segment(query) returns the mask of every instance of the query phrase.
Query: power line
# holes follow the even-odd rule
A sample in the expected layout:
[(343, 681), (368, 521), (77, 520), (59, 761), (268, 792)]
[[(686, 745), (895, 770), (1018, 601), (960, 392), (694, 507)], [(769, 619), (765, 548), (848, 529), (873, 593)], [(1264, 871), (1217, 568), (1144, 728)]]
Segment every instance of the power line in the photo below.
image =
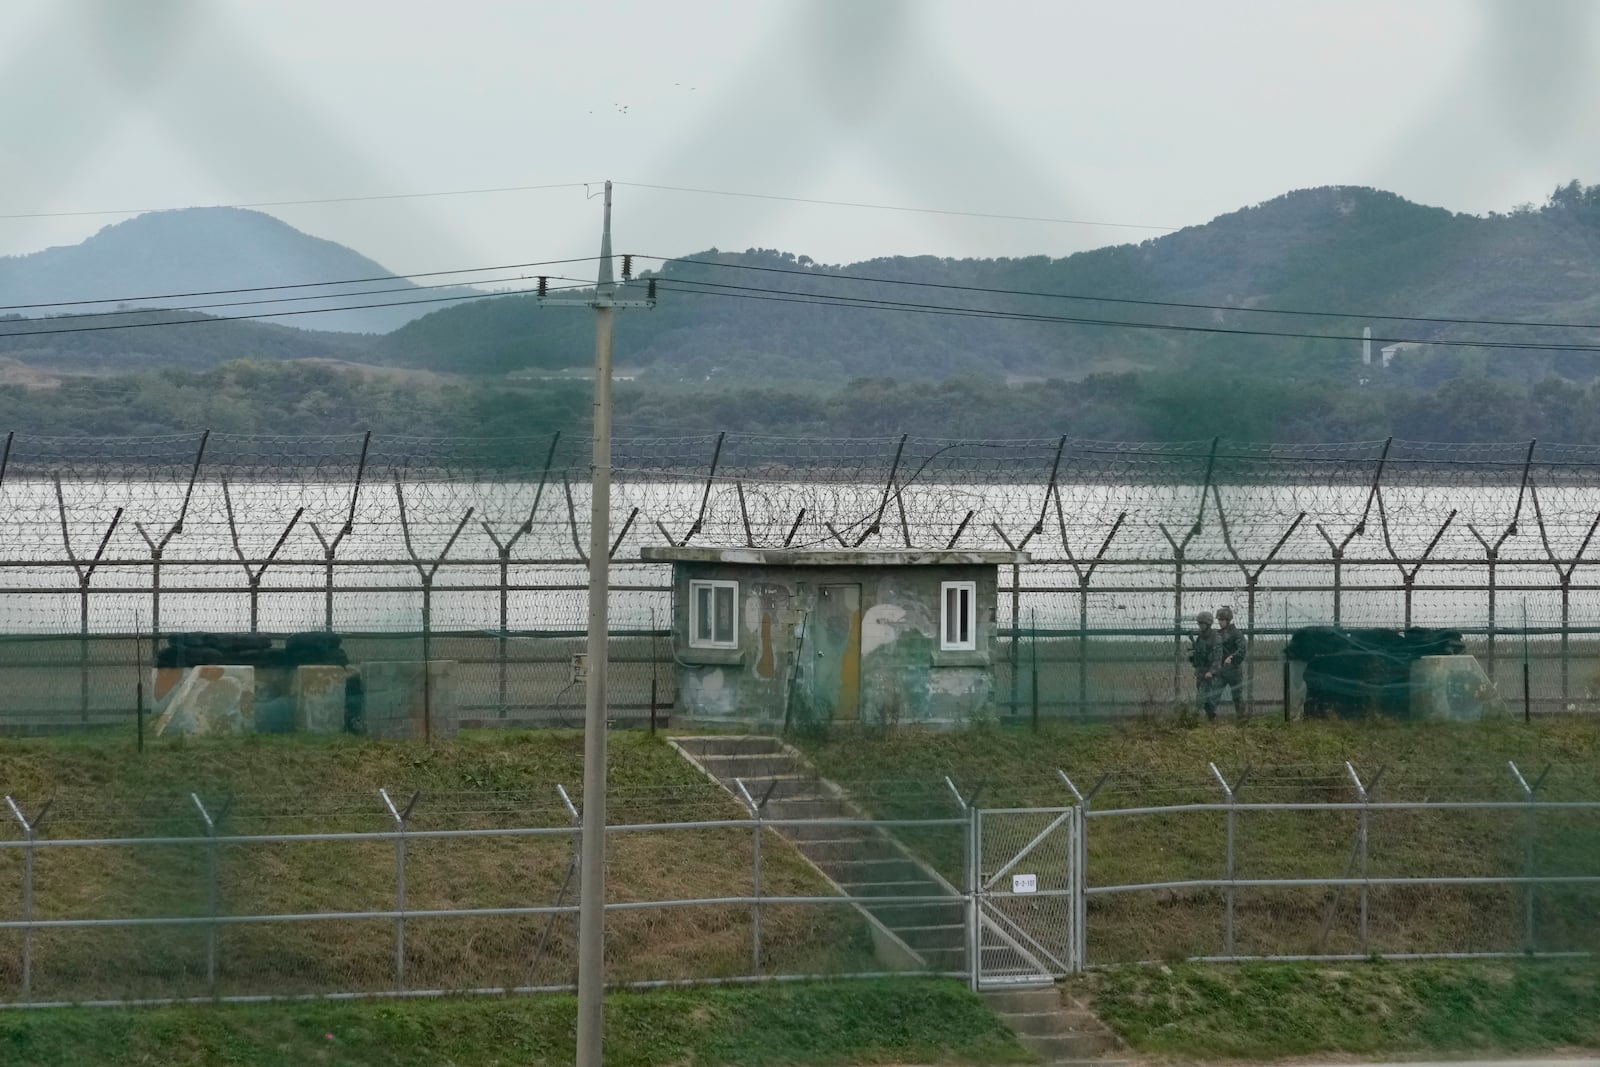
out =
[[(1021, 322), (1320, 341), (1355, 342), (1366, 338), (1347, 335), (1167, 323), (999, 310), (949, 304), (898, 301), (836, 294), (811, 294), (781, 289), (659, 277), (658, 282), (662, 289), (690, 294), (824, 306)], [(534, 295), (537, 289), (515, 289), (493, 293), (349, 304), (329, 307), (217, 317), (210, 316), (149, 322), (5, 330), (3, 325), (17, 325), (16, 321), (0, 324), (0, 339), (179, 325), (203, 322), (247, 321), (354, 310), (436, 303), (459, 303), (504, 296)], [(1600, 344), (1575, 344), (1373, 336), (1374, 341), (1432, 346), (1543, 351), (1600, 352)], [(1060, 296), (1064, 294), (1034, 293), (840, 275), (817, 275), (812, 272), (644, 256), (666, 262), (697, 263), (811, 277), (898, 284), (1005, 295)], [(219, 290), (191, 295), (226, 295), (360, 282), (354, 279), (344, 283), (300, 283), (296, 285)], [(60, 318), (100, 318), (105, 316), (193, 311), (188, 308), (155, 308), (65, 316)], [(244, 301), (237, 304), (278, 303), (299, 299), (336, 299), (365, 293)], [(569, 259), (531, 262), (510, 267), (542, 266), (585, 261), (595, 257), (578, 257)], [(460, 273), (464, 270), (374, 277), (371, 281)], [(561, 291), (591, 288), (590, 282), (579, 282), (548, 288)], [(1457, 324), (1498, 324), (1483, 320), (1444, 320)], [(19, 320), (30, 324), (53, 320)], [(417, 287), (423, 289), (451, 287), (447, 286)]]
[[(1094, 326), (1176, 332), (1341, 342), (1346, 343), (1365, 340), (1357, 336), (1175, 324), (1005, 311), (957, 306), (795, 293), (791, 291), (714, 283), (659, 280), (657, 285), (663, 290), (695, 294), (871, 310), (881, 310), (1005, 321), (1034, 322), (1048, 324)], [(1600, 352), (1600, 344), (1560, 344), (1556, 343), (1434, 339), (1374, 336), (1371, 340), (1427, 346), (1549, 351)], [(686, 285), (711, 287), (707, 289), (684, 288)]]
[(619, 181), (614, 183), (619, 186), (653, 190), (850, 208), (1010, 221), (1021, 221), (1095, 227), (1137, 229), (1164, 232), (1176, 232), (1180, 227), (1073, 219), (1068, 218), (1019, 215), (823, 199)]
[[(464, 288), (458, 283), (439, 284), (384, 288), (342, 293), (268, 297), (248, 300), (228, 301), (172, 306), (121, 308), (115, 310), (60, 314), (41, 318), (31, 318), (22, 321), (57, 323), (73, 319), (99, 320), (119, 316), (134, 316), (154, 313), (205, 312), (220, 308), (283, 304), (310, 301), (335, 300), (395, 293), (411, 293)], [(529, 275), (519, 274), (479, 280), (476, 284), (529, 280)], [(582, 286), (591, 285), (586, 280), (559, 276), (545, 276), (547, 280), (578, 282)], [(449, 299), (467, 300), (479, 295), (504, 295), (467, 290), (467, 295)], [(217, 319), (247, 319), (255, 316), (237, 315), (218, 315)], [(335, 307), (312, 309), (306, 313), (345, 310)], [(439, 302), (416, 300), (401, 303)]]
[(1482, 319), (1375, 314), (1337, 311), (1270, 308), (1086, 295), (1034, 290), (1022, 290), (909, 280), (736, 263), (729, 263), (685, 257), (666, 257), (638, 254), (638, 258), (675, 263), (801, 276), (817, 280), (839, 280), (1021, 297), (1030, 297), (1180, 309), (1347, 319), (1413, 322), (1449, 325), (1475, 325), (1600, 330), (1600, 324), (1543, 321)]
[[(296, 283), (136, 296), (69, 300), (0, 306), (0, 312), (114, 303), (121, 304), (150, 300), (185, 299), (199, 297), (222, 296), (332, 286), (362, 284), (429, 277), (523, 269), (593, 261), (598, 257), (586, 256), (492, 266), (400, 274), (388, 274), (341, 280)], [(457, 284), (473, 284), (465, 281)]]
[[(202, 323), (212, 324), (269, 319), (345, 311), (436, 303), (462, 303), (508, 296), (537, 295), (537, 289), (520, 289), (458, 297), (438, 297), (412, 301), (405, 300), (354, 304), (331, 307), (277, 312), (265, 312), (235, 316), (198, 316), (194, 318), (149, 322), (39, 329), (5, 330), (4, 326), (17, 325), (16, 321), (0, 322), (0, 339), (95, 332), (114, 330), (187, 325)], [(592, 288), (592, 282), (579, 284), (549, 287), (549, 292)], [(175, 309), (146, 309), (152, 314)], [(21, 320), (25, 322), (43, 322), (51, 320)]]
[(385, 194), (237, 203), (130, 209), (104, 209), (0, 214), (0, 220), (130, 215), (198, 208), (205, 209), (228, 208), (244, 209), (432, 198), (572, 188), (585, 188), (593, 183), (568, 182), (538, 185), (524, 185), (409, 193)]

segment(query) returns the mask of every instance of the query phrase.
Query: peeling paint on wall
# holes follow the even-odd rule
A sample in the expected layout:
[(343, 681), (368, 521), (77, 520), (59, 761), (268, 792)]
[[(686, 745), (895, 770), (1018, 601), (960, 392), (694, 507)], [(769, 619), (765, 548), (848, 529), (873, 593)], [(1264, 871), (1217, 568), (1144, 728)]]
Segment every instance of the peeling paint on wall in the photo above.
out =
[[(990, 711), (994, 693), (993, 660), (997, 566), (989, 561), (956, 560), (875, 566), (855, 562), (825, 567), (813, 552), (802, 566), (729, 559), (674, 561), (674, 653), (678, 662), (679, 694), (677, 714), (684, 722), (729, 722), (747, 726), (782, 723), (792, 714), (798, 721), (855, 719), (874, 724), (960, 724)], [(739, 581), (741, 585), (738, 650), (689, 648), (686, 585), (693, 578)], [(970, 581), (977, 585), (977, 650), (943, 653), (938, 646), (941, 582)]]
[(772, 638), (772, 616), (770, 612), (763, 612), (761, 616), (759, 643), (760, 650), (754, 671), (759, 678), (770, 680), (775, 676), (774, 663), (775, 659)]
[(680, 673), (679, 699), (687, 706), (697, 708), (697, 717), (733, 720), (740, 716), (739, 686), (727, 684), (727, 668), (716, 667)]
[(863, 656), (869, 656), (883, 646), (892, 643), (900, 634), (902, 625), (907, 618), (907, 611), (903, 606), (893, 603), (877, 603), (868, 608), (863, 615), (861, 644)]

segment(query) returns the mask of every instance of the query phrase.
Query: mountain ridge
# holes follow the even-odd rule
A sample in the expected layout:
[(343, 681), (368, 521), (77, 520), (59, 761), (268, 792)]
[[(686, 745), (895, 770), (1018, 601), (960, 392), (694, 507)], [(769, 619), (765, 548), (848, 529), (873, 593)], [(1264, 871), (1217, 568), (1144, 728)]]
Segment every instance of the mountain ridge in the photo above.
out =
[[(617, 317), (617, 353), (642, 382), (676, 386), (841, 383), (857, 378), (1067, 380), (1127, 372), (1184, 373), (1197, 364), (1238, 376), (1320, 377), (1359, 374), (1360, 332), (1368, 326), (1379, 339), (1600, 344), (1600, 185), (1559, 187), (1544, 206), (1478, 217), (1413, 203), (1388, 191), (1336, 185), (1296, 190), (1160, 237), (1059, 257), (885, 257), (833, 266), (779, 250), (708, 251), (659, 263), (652, 274), (661, 297), (653, 311)], [(414, 318), (381, 335), (304, 330), (317, 315), (280, 320), (288, 325), (217, 320), (189, 325), (58, 333), (86, 320), (37, 318), (0, 330), (0, 357), (59, 369), (82, 365), (103, 372), (173, 364), (199, 369), (238, 359), (334, 359), (490, 378), (583, 375), (593, 358), (589, 317), (547, 310), (532, 296), (504, 295), (436, 308), (369, 309)], [(120, 260), (146, 263), (138, 293), (151, 291), (152, 278), (202, 245), (206, 252), (181, 264), (206, 271), (204, 289), (222, 288), (241, 255), (280, 284), (387, 274), (376, 262), (254, 211), (190, 209), (144, 216), (105, 228), (84, 244), (0, 261), (0, 295), (23, 262), (68, 274), (85, 249), (128, 245)], [(1472, 368), (1529, 382), (1548, 374), (1588, 382), (1598, 362), (1589, 353), (1434, 347), (1410, 352), (1391, 372), (1428, 386)], [(1584, 329), (1399, 320), (1407, 316), (1587, 323)], [(209, 231), (163, 245), (155, 237), (179, 229)], [(88, 272), (76, 292), (108, 282)], [(319, 275), (306, 265), (311, 251), (322, 257)]]
[[(383, 334), (434, 308), (432, 301), (453, 292), (423, 289), (346, 246), (305, 233), (264, 212), (227, 206), (150, 212), (104, 227), (79, 244), (52, 247), (28, 254), (0, 258), (0, 307), (50, 304), (49, 313), (104, 311), (106, 302), (156, 308), (234, 303), (237, 311), (216, 307), (209, 312), (217, 318), (236, 313), (263, 316), (291, 311), (300, 329)], [(428, 299), (424, 307), (406, 307), (406, 301)], [(384, 307), (349, 307), (366, 303), (392, 304)], [(257, 304), (273, 294), (285, 299)], [(380, 279), (384, 293), (371, 296)]]

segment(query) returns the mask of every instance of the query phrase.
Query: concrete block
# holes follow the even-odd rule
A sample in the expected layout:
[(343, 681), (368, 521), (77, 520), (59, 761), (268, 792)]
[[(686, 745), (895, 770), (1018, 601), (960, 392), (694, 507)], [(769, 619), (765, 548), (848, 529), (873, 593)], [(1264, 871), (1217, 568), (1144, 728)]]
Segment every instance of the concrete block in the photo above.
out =
[(255, 724), (255, 672), (253, 667), (209, 665), (189, 668), (163, 668), (152, 671), (153, 735), (238, 735), (253, 731)]
[(372, 738), (401, 739), (430, 737), (437, 739), (454, 737), (459, 730), (459, 713), (454, 684), (454, 661), (434, 660), (425, 664), (421, 661), (374, 661), (361, 663), (359, 670), (364, 689), (363, 732)]
[(295, 699), (293, 690), (294, 674), (293, 669), (288, 667), (258, 667), (256, 671), (255, 731), (259, 733), (290, 733), (295, 727)]
[(327, 734), (344, 732), (346, 723), (346, 683), (353, 670), (347, 667), (329, 666), (300, 666), (293, 672), (294, 728), (302, 732)]
[(1412, 663), (1410, 679), (1411, 690), (1410, 707), (1412, 719), (1448, 721), (1473, 721), (1504, 712), (1504, 703), (1496, 687), (1472, 655), (1423, 656)]

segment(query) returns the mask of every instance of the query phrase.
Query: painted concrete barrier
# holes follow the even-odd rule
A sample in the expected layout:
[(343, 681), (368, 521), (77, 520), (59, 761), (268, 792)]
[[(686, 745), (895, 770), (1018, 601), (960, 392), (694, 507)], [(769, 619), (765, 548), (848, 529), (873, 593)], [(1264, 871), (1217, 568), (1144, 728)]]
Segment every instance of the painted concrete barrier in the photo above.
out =
[(189, 668), (157, 668), (153, 671), (152, 690), (154, 701), (153, 735), (241, 735), (255, 730), (255, 669), (247, 666), (208, 665)]
[(460, 717), (454, 684), (454, 661), (373, 661), (354, 667), (321, 665), (275, 668), (222, 664), (155, 668), (152, 672), (154, 736), (198, 735), (235, 736), (253, 732), (334, 734), (349, 731), (380, 739), (450, 738), (458, 734)]
[(1474, 721), (1504, 713), (1505, 705), (1495, 685), (1474, 656), (1462, 655), (1424, 656), (1411, 665), (1411, 712), (1414, 719), (1445, 721)]

